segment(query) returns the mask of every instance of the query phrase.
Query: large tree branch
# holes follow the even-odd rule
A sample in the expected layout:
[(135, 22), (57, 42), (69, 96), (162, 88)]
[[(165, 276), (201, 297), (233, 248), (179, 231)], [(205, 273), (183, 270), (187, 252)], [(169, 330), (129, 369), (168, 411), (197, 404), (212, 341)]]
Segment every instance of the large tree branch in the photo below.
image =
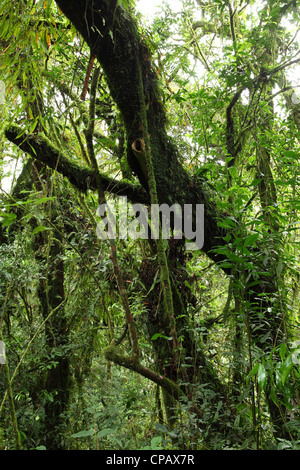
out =
[[(76, 161), (68, 158), (42, 134), (25, 134), (20, 127), (16, 125), (11, 125), (5, 129), (5, 135), (8, 140), (19, 147), (23, 151), (38, 161), (46, 165), (50, 168), (57, 171), (65, 177), (80, 191), (86, 193), (89, 189), (96, 190), (97, 188), (95, 171), (82, 165)], [(100, 174), (101, 183), (104, 190), (116, 195), (125, 196), (133, 202), (139, 202), (148, 203), (148, 196), (144, 189), (139, 186), (123, 181), (116, 180), (106, 175)]]
[(128, 145), (127, 149), (128, 159), (133, 171), (139, 177), (142, 184), (147, 188), (147, 182), (141, 169), (132, 151), (132, 144), (139, 138), (143, 138), (143, 127), (140, 114), (142, 105), (139, 90), (140, 86), (138, 72), (140, 66), (142, 68), (143, 86), (148, 112), (148, 125), (152, 140), (152, 148), (156, 147), (156, 168), (161, 170), (156, 177), (162, 181), (161, 187), (167, 188), (171, 186), (168, 177), (168, 168), (171, 162), (166, 160), (166, 135), (164, 129), (165, 115), (161, 100), (156, 73), (152, 67), (150, 54), (148, 49), (140, 38), (135, 19), (123, 7), (112, 1), (98, 0), (91, 2), (82, 0), (75, 3), (69, 0), (57, 0), (57, 4), (70, 20), (91, 49), (91, 55), (96, 56), (105, 73), (112, 97), (116, 103), (122, 115), (127, 134)]
[[(113, 99), (121, 112), (127, 136), (127, 151), (128, 161), (133, 171), (139, 178), (142, 185), (148, 190), (148, 186), (143, 167), (147, 167), (146, 162), (139, 162), (133, 150), (134, 143), (140, 140), (145, 140), (142, 115), (142, 101), (146, 102), (148, 132), (150, 139), (151, 151), (156, 183), (158, 202), (169, 204), (177, 203), (181, 205), (188, 204), (205, 204), (205, 237), (203, 249), (215, 262), (224, 258), (213, 251), (215, 246), (224, 244), (223, 235), (224, 230), (219, 229), (218, 220), (222, 217), (211, 202), (203, 184), (195, 182), (181, 164), (177, 148), (173, 144), (168, 137), (165, 128), (166, 118), (156, 73), (151, 63), (150, 53), (139, 34), (135, 19), (121, 5), (103, 0), (95, 0), (91, 2), (84, 0), (79, 0), (75, 3), (70, 0), (55, 0), (59, 7), (72, 23), (90, 47), (91, 53), (96, 56), (102, 67)], [(142, 76), (143, 101), (141, 100), (140, 71)]]
[(181, 398), (185, 399), (186, 395), (176, 383), (154, 371), (142, 365), (136, 360), (131, 357), (127, 357), (120, 354), (116, 351), (114, 346), (110, 346), (105, 348), (103, 352), (106, 359), (113, 362), (118, 365), (122, 366), (139, 374), (150, 380), (160, 386), (164, 389), (172, 396), (177, 400)]

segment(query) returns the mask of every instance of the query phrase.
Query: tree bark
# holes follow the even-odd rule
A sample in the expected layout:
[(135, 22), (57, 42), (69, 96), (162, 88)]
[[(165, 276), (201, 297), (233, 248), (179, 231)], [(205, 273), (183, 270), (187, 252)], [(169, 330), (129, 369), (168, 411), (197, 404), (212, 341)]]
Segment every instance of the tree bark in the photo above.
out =
[[(121, 113), (126, 131), (127, 143), (127, 156), (130, 167), (137, 176), (144, 189), (144, 193), (138, 192), (138, 196), (142, 196), (142, 202), (150, 203), (148, 180), (146, 170), (147, 166), (147, 152), (143, 153), (142, 159), (137, 158), (137, 142), (141, 142), (144, 136), (140, 82), (140, 70), (142, 77), (143, 100), (146, 104), (147, 114), (147, 123), (159, 205), (166, 202), (169, 206), (178, 202), (182, 207), (186, 204), (204, 204), (205, 208), (204, 224), (205, 236), (202, 251), (215, 262), (227, 261), (226, 252), (215, 251), (214, 248), (225, 245), (224, 237), (226, 233), (217, 223), (225, 216), (219, 213), (205, 189), (203, 180), (196, 181), (182, 166), (177, 149), (166, 133), (166, 115), (160, 97), (160, 93), (156, 73), (151, 65), (150, 52), (140, 37), (135, 20), (128, 11), (116, 1), (94, 0), (95, 1), (79, 0), (75, 3), (70, 0), (56, 0), (57, 4), (82, 36), (91, 50), (91, 56), (95, 56), (102, 66), (111, 94)], [(89, 186), (92, 190), (97, 188), (95, 173), (80, 167), (74, 162), (67, 161), (56, 151), (47, 154), (47, 165), (56, 169), (69, 179), (71, 183), (85, 190), (89, 187), (86, 182), (90, 178)], [(270, 290), (270, 280), (259, 273), (259, 279), (252, 279), (250, 267), (249, 286), (245, 286), (250, 304), (263, 302), (263, 314), (268, 311), (268, 298), (262, 301), (262, 295), (266, 293), (270, 294), (274, 293), (274, 287)], [(45, 158), (40, 150), (35, 157), (30, 149), (37, 147), (41, 150), (52, 146), (48, 143), (44, 147), (45, 139), (30, 136), (18, 138), (16, 127), (10, 127), (6, 132), (6, 136), (12, 141), (36, 158)], [(276, 337), (277, 329), (276, 325), (270, 329), (271, 345)], [(230, 274), (232, 270), (224, 267), (224, 271)], [(107, 185), (104, 189), (109, 190), (111, 186)], [(256, 253), (259, 266), (259, 253)], [(114, 356), (117, 363), (120, 358)]]
[[(80, 192), (85, 193), (89, 190), (96, 190), (97, 186), (96, 182), (97, 176), (94, 170), (81, 164), (75, 160), (71, 160), (42, 134), (37, 135), (24, 133), (22, 129), (16, 125), (9, 125), (5, 130), (5, 135), (8, 140), (16, 145), (35, 160), (58, 172), (68, 179)], [(135, 202), (149, 202), (149, 198), (145, 190), (138, 185), (131, 184), (126, 181), (119, 181), (101, 173), (100, 177), (102, 186), (105, 191), (109, 191), (120, 196), (127, 196), (130, 201)]]
[(151, 64), (151, 58), (149, 50), (139, 35), (135, 19), (121, 6), (114, 7), (115, 2), (107, 2), (99, 0), (91, 2), (81, 0), (75, 4), (69, 0), (56, 0), (58, 5), (82, 36), (102, 66), (112, 97), (116, 103), (122, 115), (127, 135), (127, 158), (132, 170), (138, 177), (144, 187), (148, 192), (148, 182), (145, 176), (146, 162), (137, 161), (134, 143), (143, 138), (142, 105), (141, 101), (139, 69), (142, 73), (144, 96), (147, 109), (147, 121), (159, 204), (165, 203), (170, 204), (177, 203), (181, 205), (188, 204), (205, 204), (205, 237), (203, 251), (215, 261), (221, 260), (220, 255), (212, 251), (215, 246), (224, 245), (223, 232), (219, 227), (217, 222), (222, 216), (217, 211), (201, 184), (196, 184), (180, 163), (178, 151), (166, 133), (166, 115), (163, 107), (156, 73)]

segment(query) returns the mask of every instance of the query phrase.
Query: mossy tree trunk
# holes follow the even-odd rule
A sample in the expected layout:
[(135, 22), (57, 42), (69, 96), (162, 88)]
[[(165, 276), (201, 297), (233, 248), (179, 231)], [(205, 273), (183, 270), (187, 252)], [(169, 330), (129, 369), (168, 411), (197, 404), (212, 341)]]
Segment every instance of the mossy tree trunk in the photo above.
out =
[[(135, 143), (144, 139), (144, 118), (142, 110), (147, 109), (147, 127), (158, 202), (171, 205), (178, 202), (183, 208), (183, 204), (204, 204), (205, 208), (204, 222), (205, 226), (205, 237), (202, 249), (214, 262), (226, 261), (226, 254), (213, 249), (225, 245), (224, 237), (226, 233), (218, 223), (225, 215), (219, 213), (207, 194), (202, 183), (195, 181), (182, 166), (177, 149), (167, 136), (166, 129), (166, 119), (156, 74), (151, 64), (150, 52), (140, 37), (135, 20), (129, 12), (117, 1), (94, 0), (96, 1), (79, 0), (75, 3), (70, 0), (56, 0), (57, 5), (69, 19), (90, 47), (92, 56), (97, 58), (103, 69), (113, 99), (120, 110), (126, 131), (127, 147), (127, 159), (133, 173), (137, 175), (149, 202), (149, 180), (147, 171), (150, 162), (144, 160), (150, 156), (148, 152), (143, 153), (142, 159), (137, 158), (138, 153), (134, 151)], [(243, 297), (251, 308), (264, 296), (263, 304), (258, 304), (264, 314), (269, 311), (270, 294), (276, 293), (278, 286), (271, 282), (261, 272), (262, 253), (254, 252), (251, 262), (257, 261), (258, 268), (255, 273), (250, 272), (245, 276), (249, 282)], [(174, 348), (159, 340), (155, 345), (159, 363), (164, 362), (166, 353), (168, 368), (159, 365), (160, 371), (165, 370), (168, 379), (177, 380), (179, 365), (174, 356)], [(200, 351), (193, 366), (189, 368), (189, 380), (195, 377), (215, 383), (218, 390), (222, 389), (204, 356)], [(76, 178), (77, 167), (66, 162), (62, 155), (56, 155), (60, 157), (57, 169), (82, 190), (82, 179)], [(163, 310), (156, 319), (157, 333), (161, 330), (164, 336), (172, 336), (169, 322), (159, 321), (164, 319)], [(268, 330), (273, 345), (276, 338), (281, 318), (271, 319), (275, 322)], [(183, 349), (187, 357), (193, 357), (193, 340), (186, 337)], [(177, 318), (187, 313), (181, 302), (175, 305)], [(6, 136), (16, 143), (17, 139), (13, 129), (7, 129)], [(47, 148), (47, 141), (30, 141), (31, 147), (43, 145)], [(52, 162), (50, 166), (55, 167), (55, 149), (52, 148), (51, 158)], [(178, 293), (173, 285), (173, 302)], [(256, 310), (252, 318), (260, 320)], [(42, 152), (37, 152), (33, 157), (38, 159)], [(268, 165), (268, 158), (264, 158), (261, 162)], [(231, 274), (231, 269), (224, 268), (225, 273)], [(23, 138), (20, 145), (26, 145)], [(177, 321), (178, 331), (181, 324)], [(261, 195), (265, 195), (261, 186)], [(109, 356), (118, 359), (115, 354)], [(154, 312), (149, 310), (149, 317)], [(124, 367), (129, 366), (125, 360)], [(270, 315), (264, 318), (270, 320)], [(267, 327), (268, 321), (263, 326)]]
[[(67, 411), (70, 389), (70, 370), (67, 349), (69, 341), (68, 336), (68, 328), (64, 305), (65, 299), (63, 248), (63, 239), (61, 233), (62, 226), (52, 231), (48, 230), (37, 233), (34, 243), (37, 260), (44, 266), (44, 272), (39, 282), (38, 291), (42, 317), (45, 322), (44, 336), (45, 340), (45, 362), (48, 366), (44, 372), (39, 391), (35, 393), (37, 399), (44, 404), (45, 414), (44, 422), (45, 444), (47, 450), (57, 450), (63, 448), (63, 434), (61, 426), (64, 421), (62, 414)], [(40, 167), (33, 170), (36, 189), (42, 190), (40, 180), (49, 181), (50, 170)], [(56, 208), (49, 202), (45, 209), (50, 220), (54, 221), (58, 215)], [(47, 195), (50, 195), (48, 186)]]

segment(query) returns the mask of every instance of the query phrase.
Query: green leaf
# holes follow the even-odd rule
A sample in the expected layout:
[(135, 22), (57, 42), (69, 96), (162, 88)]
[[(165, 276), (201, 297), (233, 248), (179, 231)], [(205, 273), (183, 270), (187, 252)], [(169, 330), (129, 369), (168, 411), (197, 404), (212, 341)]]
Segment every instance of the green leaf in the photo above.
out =
[(157, 280), (159, 272), (159, 270), (157, 270), (155, 275), (154, 278), (153, 282), (147, 294), (148, 297), (149, 294), (155, 286), (158, 281)]
[(72, 438), (79, 438), (88, 437), (94, 435), (95, 432), (94, 429), (89, 429), (91, 430), (84, 430), (77, 433), (71, 435)]
[(52, 230), (48, 227), (43, 226), (39, 226), (35, 228), (32, 233), (34, 234), (47, 230)]
[(153, 449), (158, 446), (161, 442), (162, 440), (162, 436), (157, 436), (151, 439), (151, 448)]
[(284, 358), (287, 350), (287, 346), (284, 342), (283, 344), (281, 344), (279, 351), (280, 357), (283, 362), (283, 360)]
[(252, 369), (250, 372), (251, 377), (254, 377), (258, 371), (260, 365), (258, 362)]
[(10, 213), (2, 212), (0, 213), (1, 223), (3, 227), (7, 227), (11, 225), (17, 217), (16, 214)]
[(270, 395), (272, 400), (275, 405), (278, 405), (278, 402), (276, 394), (274, 388), (271, 388), (271, 390)]
[(264, 390), (267, 382), (267, 373), (265, 367), (261, 364), (259, 364), (258, 372), (257, 373), (257, 377), (258, 383), (260, 387), (260, 388)]
[(281, 7), (277, 7), (273, 8), (270, 12), (270, 16), (272, 17), (272, 20), (276, 20), (278, 18), (281, 11)]
[(165, 337), (167, 336), (160, 334), (162, 333), (155, 333), (151, 338), (152, 341), (157, 340), (157, 338), (163, 338), (169, 340), (173, 339), (170, 337)]
[(35, 204), (40, 204), (51, 201), (55, 199), (53, 196), (49, 197), (45, 197), (47, 196), (43, 197), (37, 199), (31, 202)]
[(223, 269), (230, 268), (232, 267), (232, 263), (228, 262), (224, 262), (220, 263), (219, 267)]
[(116, 430), (111, 428), (105, 428), (103, 429), (97, 433), (97, 437), (99, 438), (103, 438), (106, 437), (111, 434), (115, 432), (116, 432)]
[(282, 384), (284, 385), (286, 381), (290, 374), (293, 367), (293, 363), (292, 362), (291, 357), (290, 355), (284, 363), (283, 363), (281, 371), (282, 371), (281, 378)]
[(248, 247), (247, 246), (255, 244), (255, 243), (259, 237), (259, 234), (257, 233), (250, 235), (247, 237), (246, 238), (244, 242), (244, 247)]
[(234, 227), (236, 226), (236, 222), (235, 219), (228, 217), (222, 221), (218, 221), (217, 224), (219, 227), (228, 228)]
[(282, 260), (279, 260), (278, 265), (276, 267), (276, 272), (278, 278), (281, 274), (283, 268), (283, 264)]
[(160, 432), (167, 433), (168, 431), (168, 427), (160, 423), (156, 423), (155, 425), (155, 429)]
[(281, 390), (282, 386), (281, 375), (282, 362), (278, 362), (276, 365), (275, 370), (275, 376), (276, 384), (279, 390)]

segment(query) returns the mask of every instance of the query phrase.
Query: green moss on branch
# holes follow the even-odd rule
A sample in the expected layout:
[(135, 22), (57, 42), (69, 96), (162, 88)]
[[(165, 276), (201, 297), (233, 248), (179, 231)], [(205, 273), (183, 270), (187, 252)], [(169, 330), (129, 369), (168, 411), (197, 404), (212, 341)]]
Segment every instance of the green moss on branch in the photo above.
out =
[[(13, 124), (5, 128), (5, 135), (7, 139), (33, 158), (46, 165), (50, 168), (67, 177), (71, 184), (75, 186), (80, 191), (85, 193), (89, 190), (97, 190), (96, 175), (95, 171), (65, 156), (63, 152), (50, 142), (50, 140), (43, 134), (26, 134), (21, 127)], [(134, 202), (142, 202), (146, 203), (148, 199), (146, 192), (139, 186), (131, 184), (125, 181), (118, 181), (106, 175), (100, 174), (103, 189), (114, 194), (125, 196), (130, 200)]]
[(159, 385), (173, 397), (177, 400), (181, 398), (185, 399), (186, 396), (179, 386), (175, 383), (167, 378), (152, 370), (142, 365), (135, 359), (131, 357), (120, 355), (113, 346), (108, 346), (103, 352), (106, 359), (113, 362), (118, 365), (122, 366), (139, 374)]

